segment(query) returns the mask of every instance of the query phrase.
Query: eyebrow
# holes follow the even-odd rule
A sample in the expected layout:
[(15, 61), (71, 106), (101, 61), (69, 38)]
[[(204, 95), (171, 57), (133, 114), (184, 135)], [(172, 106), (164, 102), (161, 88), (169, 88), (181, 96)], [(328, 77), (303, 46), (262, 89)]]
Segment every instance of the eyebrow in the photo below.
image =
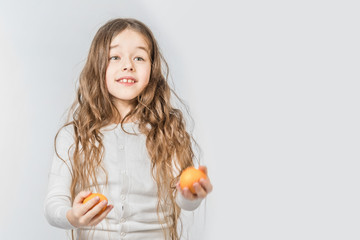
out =
[[(140, 49), (146, 51), (144, 52), (148, 52), (148, 49), (145, 47), (141, 46), (137, 46), (136, 49)], [(119, 46), (117, 43), (116, 45), (110, 46), (110, 50)]]

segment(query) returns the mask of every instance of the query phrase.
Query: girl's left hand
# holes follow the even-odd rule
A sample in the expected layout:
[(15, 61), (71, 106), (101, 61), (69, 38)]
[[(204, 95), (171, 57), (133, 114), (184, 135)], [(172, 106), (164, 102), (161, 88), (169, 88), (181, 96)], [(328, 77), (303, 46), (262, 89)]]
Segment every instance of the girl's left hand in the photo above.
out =
[[(186, 199), (193, 200), (200, 198), (205, 198), (213, 189), (213, 187), (210, 181), (209, 177), (205, 178), (207, 179), (202, 179), (198, 182), (193, 184), (193, 186), (195, 190), (195, 194), (192, 193), (187, 187), (183, 189), (181, 189), (179, 181), (176, 185), (177, 189)], [(199, 166), (199, 170), (203, 171), (207, 176), (207, 167), (203, 166)]]

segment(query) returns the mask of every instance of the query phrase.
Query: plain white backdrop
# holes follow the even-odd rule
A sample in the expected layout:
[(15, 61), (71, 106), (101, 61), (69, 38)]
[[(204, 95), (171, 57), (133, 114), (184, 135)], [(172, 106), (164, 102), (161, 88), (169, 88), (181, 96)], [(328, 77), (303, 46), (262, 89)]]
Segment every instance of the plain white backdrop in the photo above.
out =
[(195, 122), (194, 135), (203, 152), (201, 160), (207, 167), (215, 189), (203, 205), (187, 222), (190, 240), (241, 239), (246, 240), (359, 239), (360, 209), (359, 183), (360, 105), (360, 61), (359, 6), (357, 1), (340, 0), (328, 1), (263, 1), (224, 1), (112, 0), (104, 1), (84, 0), (72, 1), (18, 0), (0, 2), (0, 127), (1, 131), (0, 146), (0, 239), (65, 239), (64, 231), (50, 226), (43, 216), (43, 203), (47, 186), (47, 176), (53, 153), (53, 140), (75, 95), (75, 83), (83, 65), (92, 39), (98, 28), (110, 19), (117, 17), (133, 17), (145, 22), (153, 31), (169, 64), (175, 89), (188, 105)]

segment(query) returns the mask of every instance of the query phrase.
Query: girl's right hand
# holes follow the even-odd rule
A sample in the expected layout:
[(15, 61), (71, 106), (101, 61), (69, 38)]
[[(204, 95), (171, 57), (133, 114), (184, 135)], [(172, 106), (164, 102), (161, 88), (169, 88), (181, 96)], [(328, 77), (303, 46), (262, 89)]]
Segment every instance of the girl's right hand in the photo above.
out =
[(107, 201), (103, 201), (99, 203), (99, 197), (95, 197), (84, 204), (83, 203), (84, 199), (92, 193), (89, 191), (81, 191), (75, 198), (73, 203), (73, 207), (67, 212), (66, 216), (68, 220), (73, 226), (77, 228), (87, 226), (94, 226), (101, 222), (113, 208), (113, 205), (108, 205), (105, 210), (105, 211), (98, 215), (99, 212), (107, 205)]

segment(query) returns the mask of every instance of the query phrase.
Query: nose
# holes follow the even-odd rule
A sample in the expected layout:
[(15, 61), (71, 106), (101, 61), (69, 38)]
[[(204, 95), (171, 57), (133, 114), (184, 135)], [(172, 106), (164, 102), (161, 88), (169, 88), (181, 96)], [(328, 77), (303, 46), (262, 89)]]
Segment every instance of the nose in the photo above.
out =
[(133, 71), (133, 67), (132, 66), (126, 67), (127, 66), (123, 67), (123, 71), (128, 71), (126, 70)]
[(122, 66), (122, 70), (125, 71), (133, 71), (134, 69), (132, 64), (131, 61), (127, 60), (126, 62), (125, 60)]

